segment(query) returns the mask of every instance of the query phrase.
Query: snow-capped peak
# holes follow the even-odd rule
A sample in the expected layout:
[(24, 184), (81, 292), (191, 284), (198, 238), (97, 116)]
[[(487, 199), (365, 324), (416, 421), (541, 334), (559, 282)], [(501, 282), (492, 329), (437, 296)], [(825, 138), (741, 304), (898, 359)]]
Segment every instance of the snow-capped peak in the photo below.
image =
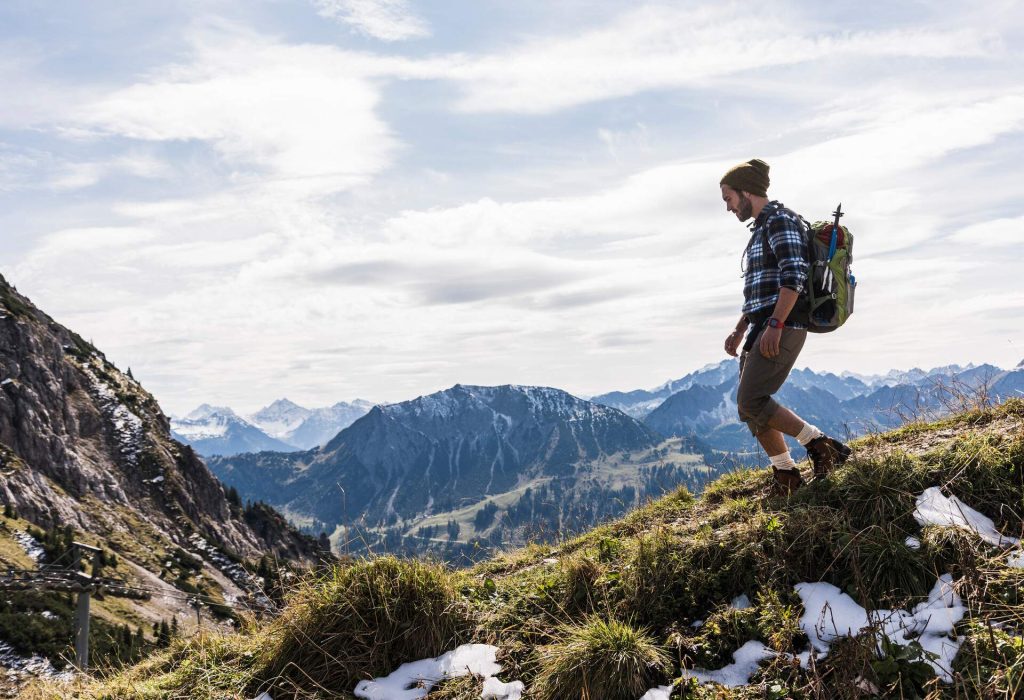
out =
[(282, 438), (297, 428), (313, 412), (309, 409), (305, 408), (285, 398), (277, 400), (248, 417), (249, 421), (258, 426), (268, 434), (276, 438)]
[(230, 407), (214, 406), (204, 403), (185, 416), (183, 420), (188, 421), (203, 421), (215, 416), (232, 417), (238, 417)]

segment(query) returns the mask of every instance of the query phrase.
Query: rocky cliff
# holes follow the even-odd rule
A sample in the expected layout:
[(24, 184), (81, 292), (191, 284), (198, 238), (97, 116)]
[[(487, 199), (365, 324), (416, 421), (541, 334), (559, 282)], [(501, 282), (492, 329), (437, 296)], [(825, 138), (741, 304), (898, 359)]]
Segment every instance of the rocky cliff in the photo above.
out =
[(47, 316), (0, 276), (0, 498), (27, 519), (44, 528), (68, 525), (104, 538), (145, 543), (170, 542), (186, 547), (190, 536), (196, 535), (242, 557), (254, 557), (268, 551), (289, 559), (309, 557), (317, 550), (312, 542), (279, 522), (251, 523), (227, 499), (223, 487), (190, 448), (171, 440), (168, 420), (151, 394), (129, 375), (120, 371), (87, 341)]

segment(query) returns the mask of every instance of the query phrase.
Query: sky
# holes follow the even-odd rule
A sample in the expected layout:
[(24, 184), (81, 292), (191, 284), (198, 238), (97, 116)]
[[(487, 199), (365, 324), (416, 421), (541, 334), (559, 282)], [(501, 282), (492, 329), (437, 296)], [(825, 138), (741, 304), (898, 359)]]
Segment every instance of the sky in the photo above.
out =
[(810, 219), (826, 219), (840, 201), (855, 239), (856, 311), (838, 332), (809, 338), (797, 366), (863, 373), (971, 362), (1013, 367), (1024, 358), (1022, 163), (1024, 156), (1024, 11), (1016, 2), (640, 2), (520, 0), (189, 0), (154, 2), (4, 0), (0, 10), (0, 273), (54, 318), (94, 342), (118, 367), (130, 369), (170, 413), (183, 414), (204, 401), (251, 412), (283, 396), (312, 408), (343, 400), (400, 401), (458, 384), (546, 384), (581, 395), (653, 387), (720, 359), (743, 300), (739, 261), (749, 233), (722, 203), (718, 183), (728, 166), (757, 156), (771, 164), (771, 195)]

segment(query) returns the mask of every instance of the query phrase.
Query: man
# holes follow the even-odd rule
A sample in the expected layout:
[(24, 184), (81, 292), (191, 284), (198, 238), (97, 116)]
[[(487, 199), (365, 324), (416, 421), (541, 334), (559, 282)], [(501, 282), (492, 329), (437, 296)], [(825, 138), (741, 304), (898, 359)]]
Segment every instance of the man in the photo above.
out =
[(804, 287), (807, 283), (809, 266), (802, 222), (796, 214), (777, 201), (768, 201), (769, 165), (760, 159), (753, 159), (730, 169), (720, 181), (721, 194), (728, 210), (742, 222), (752, 219), (751, 236), (744, 254), (744, 301), (741, 318), (725, 342), (725, 352), (735, 358), (745, 331), (749, 330), (740, 358), (740, 376), (737, 391), (738, 413), (769, 456), (773, 470), (775, 491), (788, 494), (804, 483), (783, 436), (790, 435), (805, 447), (812, 464), (815, 479), (823, 478), (833, 469), (846, 461), (851, 453), (850, 448), (821, 431), (778, 403), (772, 396), (780, 389), (794, 365), (806, 339), (808, 316)]

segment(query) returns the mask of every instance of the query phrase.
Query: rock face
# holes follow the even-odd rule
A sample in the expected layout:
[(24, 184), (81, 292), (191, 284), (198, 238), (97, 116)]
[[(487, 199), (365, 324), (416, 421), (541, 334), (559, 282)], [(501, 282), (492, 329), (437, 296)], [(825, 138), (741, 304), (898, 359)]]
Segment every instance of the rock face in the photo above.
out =
[(271, 551), (285, 558), (305, 558), (317, 551), (314, 542), (278, 522), (267, 524), (246, 522), (239, 509), (228, 504), (223, 487), (191, 449), (171, 439), (168, 420), (153, 397), (132, 378), (116, 369), (96, 348), (36, 308), (0, 276), (0, 498), (41, 527), (68, 525), (103, 536), (119, 533), (183, 545), (194, 534), (247, 558)]
[(557, 389), (514, 386), (485, 387), (456, 385), (450, 389), (402, 403), (376, 407), (319, 449), (298, 453), (263, 453), (208, 460), (211, 468), (222, 480), (237, 487), (244, 497), (261, 499), (295, 513), (327, 523), (345, 523), (363, 519), (369, 524), (387, 524), (400, 516), (448, 511), (463, 501), (474, 502), (489, 494), (505, 493), (523, 481), (542, 475), (562, 476), (572, 474), (576, 464), (608, 454), (653, 447), (661, 438), (641, 423), (617, 410), (579, 399)]

